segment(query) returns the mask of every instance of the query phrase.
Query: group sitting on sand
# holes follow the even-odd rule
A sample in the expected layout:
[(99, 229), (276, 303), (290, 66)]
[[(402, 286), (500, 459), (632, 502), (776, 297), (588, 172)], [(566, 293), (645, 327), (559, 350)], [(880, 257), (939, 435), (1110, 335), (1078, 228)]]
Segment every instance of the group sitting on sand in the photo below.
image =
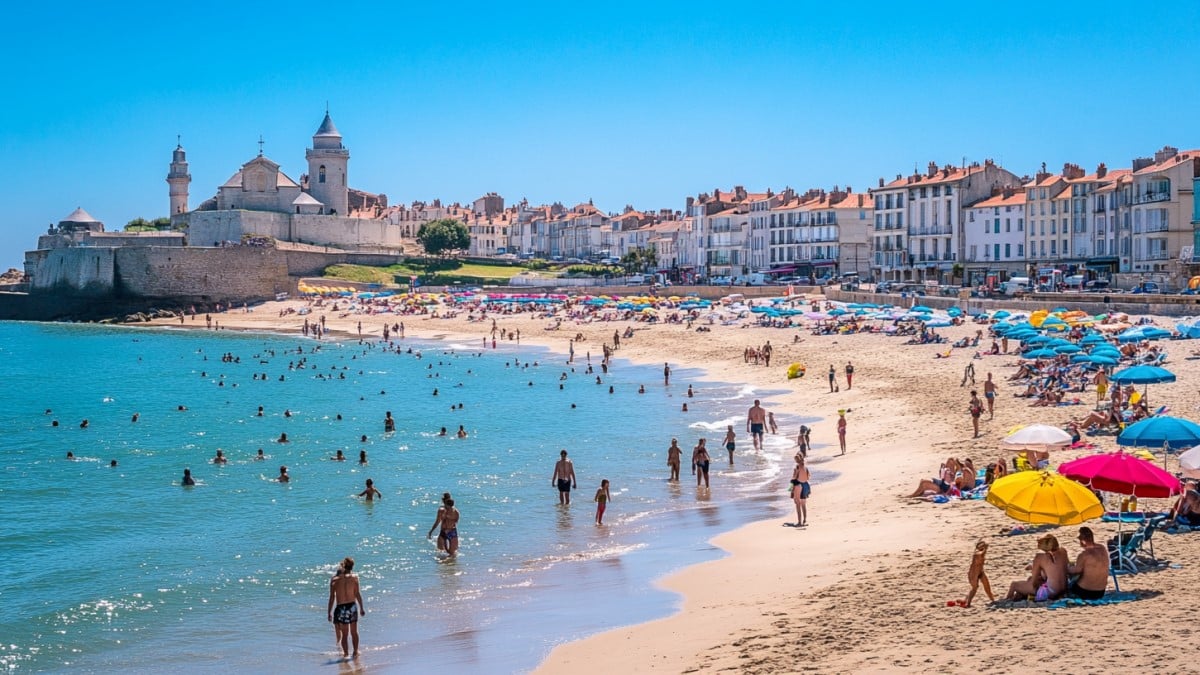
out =
[(1031, 600), (1037, 602), (1051, 601), (1067, 596), (1088, 600), (1097, 600), (1103, 597), (1106, 591), (1109, 572), (1109, 556), (1106, 547), (1095, 543), (1093, 531), (1087, 527), (1080, 527), (1078, 540), (1082, 548), (1074, 564), (1070, 564), (1068, 552), (1062, 548), (1054, 535), (1047, 534), (1039, 538), (1037, 544), (1038, 550), (1033, 560), (1027, 568), (1031, 574), (1027, 578), (1013, 581), (1005, 597), (1006, 601)]

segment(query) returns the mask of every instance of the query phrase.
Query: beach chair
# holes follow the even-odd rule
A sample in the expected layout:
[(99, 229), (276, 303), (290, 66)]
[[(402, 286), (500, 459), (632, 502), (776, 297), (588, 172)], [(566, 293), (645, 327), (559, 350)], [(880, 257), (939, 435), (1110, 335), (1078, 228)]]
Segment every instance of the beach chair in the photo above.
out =
[(1137, 530), (1127, 534), (1122, 534), (1119, 538), (1115, 537), (1108, 542), (1110, 564), (1115, 573), (1133, 574), (1157, 567), (1159, 563), (1154, 554), (1152, 540), (1153, 534), (1164, 519), (1160, 517), (1147, 519)]

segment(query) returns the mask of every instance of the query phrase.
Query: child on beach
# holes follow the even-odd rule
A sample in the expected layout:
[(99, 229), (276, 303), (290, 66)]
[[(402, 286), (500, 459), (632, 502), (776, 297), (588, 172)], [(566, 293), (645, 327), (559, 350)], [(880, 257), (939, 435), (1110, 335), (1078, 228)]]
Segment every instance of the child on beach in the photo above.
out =
[(724, 445), (729, 454), (729, 463), (733, 465), (734, 457), (734, 453), (736, 446), (736, 436), (732, 425), (727, 425), (727, 432), (724, 438)]
[(597, 525), (602, 525), (603, 518), (606, 508), (607, 503), (611, 501), (610, 482), (605, 478), (602, 482), (595, 495), (594, 500), (597, 504), (597, 508), (596, 512), (595, 521)]
[(990, 601), (995, 602), (995, 598), (990, 587), (984, 568), (985, 559), (988, 545), (985, 541), (980, 540), (976, 545), (968, 573), (968, 580), (970, 584), (970, 590), (966, 600), (962, 603), (962, 607), (970, 607), (972, 601), (976, 594), (981, 583)]

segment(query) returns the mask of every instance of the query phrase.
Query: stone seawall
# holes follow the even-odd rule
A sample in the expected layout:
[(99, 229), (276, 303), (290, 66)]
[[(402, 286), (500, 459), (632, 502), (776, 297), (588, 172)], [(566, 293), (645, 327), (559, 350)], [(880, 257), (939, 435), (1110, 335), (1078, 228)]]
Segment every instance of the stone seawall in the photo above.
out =
[(273, 298), (276, 293), (291, 290), (285, 255), (271, 248), (237, 246), (226, 248), (180, 247), (142, 247), (117, 249), (113, 290), (117, 297), (132, 297), (155, 299), (187, 297), (230, 302), (245, 302)]

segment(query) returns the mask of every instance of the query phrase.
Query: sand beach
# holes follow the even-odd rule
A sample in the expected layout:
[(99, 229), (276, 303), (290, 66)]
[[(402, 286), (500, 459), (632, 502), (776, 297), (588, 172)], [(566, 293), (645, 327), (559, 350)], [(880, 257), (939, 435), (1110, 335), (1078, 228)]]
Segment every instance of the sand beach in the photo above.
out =
[[(305, 307), (306, 300), (289, 300), (212, 315), (222, 329), (291, 332), (323, 313), (329, 330), (380, 338), (385, 324), (403, 321), (407, 336), (475, 341), (491, 335), (493, 317), (505, 331), (520, 330), (521, 343), (542, 345), (565, 354), (573, 337), (577, 358), (588, 352), (596, 359), (615, 331), (633, 327), (633, 337), (622, 340), (618, 356), (640, 363), (702, 369), (708, 378), (786, 392), (765, 402), (770, 411), (823, 418), (813, 426), (810, 465), (838, 473), (836, 481), (816, 486), (808, 502), (809, 524), (804, 528), (786, 527), (795, 517), (787, 495), (787, 475), (781, 475), (777, 489), (763, 495), (764, 519), (713, 540), (729, 556), (687, 568), (660, 583), (680, 595), (679, 612), (658, 621), (621, 627), (553, 649), (537, 670), (544, 673), (737, 671), (742, 672), (1014, 672), (1040, 670), (1068, 672), (1190, 672), (1191, 604), (1200, 573), (1191, 560), (1200, 553), (1200, 533), (1155, 535), (1155, 553), (1172, 564), (1158, 571), (1120, 577), (1121, 590), (1136, 593), (1137, 600), (1104, 606), (1051, 609), (1042, 606), (991, 608), (981, 592), (970, 609), (946, 604), (965, 596), (971, 552), (980, 538), (990, 544), (986, 570), (994, 591), (1001, 595), (1024, 571), (1036, 550), (1036, 535), (1007, 533), (1017, 523), (980, 499), (938, 504), (907, 498), (921, 479), (933, 477), (946, 457), (972, 458), (978, 466), (1012, 456), (999, 442), (1015, 426), (1036, 422), (1057, 425), (1086, 416), (1095, 400), (1094, 389), (1079, 395), (1083, 405), (1033, 408), (1006, 379), (1018, 368), (1015, 354), (973, 357), (977, 349), (954, 349), (943, 359), (949, 344), (904, 344), (907, 339), (876, 334), (811, 335), (809, 330), (716, 324), (706, 333), (675, 324), (617, 321), (578, 322), (566, 319), (558, 330), (546, 330), (550, 320), (529, 314), (489, 314), (485, 321), (470, 321), (465, 311), (452, 318), (359, 314), (319, 307), (306, 316), (280, 311)], [(1193, 342), (1166, 342), (1167, 364), (1179, 380), (1149, 387), (1149, 399), (1180, 417), (1196, 418), (1199, 361), (1190, 359)], [(990, 371), (999, 384), (994, 420), (983, 416), (980, 438), (973, 438), (968, 406), (970, 385), (960, 385), (968, 363), (974, 363), (978, 391)], [(1088, 437), (1098, 448), (1052, 452), (1051, 467), (1078, 456), (1117, 449), (1113, 435)], [(745, 362), (743, 352), (770, 342), (774, 351), (770, 367)], [(848, 453), (839, 456), (835, 425), (838, 410), (848, 410)], [(987, 327), (969, 322), (937, 330), (952, 342)], [(1052, 530), (1073, 560), (1079, 549), (1074, 526)], [(1101, 542), (1116, 533), (1116, 524), (1090, 522)], [(788, 381), (785, 370), (792, 362), (806, 365), (806, 376)], [(831, 394), (826, 375), (832, 364), (840, 390)], [(853, 388), (846, 386), (844, 366), (855, 365)], [(205, 330), (204, 316), (183, 325)], [(179, 327), (178, 320), (158, 319), (153, 324)], [(1161, 500), (1144, 506), (1165, 510), (1171, 503)], [(778, 432), (794, 437), (798, 429), (782, 427)], [(672, 386), (686, 388), (687, 382), (673, 377)]]

